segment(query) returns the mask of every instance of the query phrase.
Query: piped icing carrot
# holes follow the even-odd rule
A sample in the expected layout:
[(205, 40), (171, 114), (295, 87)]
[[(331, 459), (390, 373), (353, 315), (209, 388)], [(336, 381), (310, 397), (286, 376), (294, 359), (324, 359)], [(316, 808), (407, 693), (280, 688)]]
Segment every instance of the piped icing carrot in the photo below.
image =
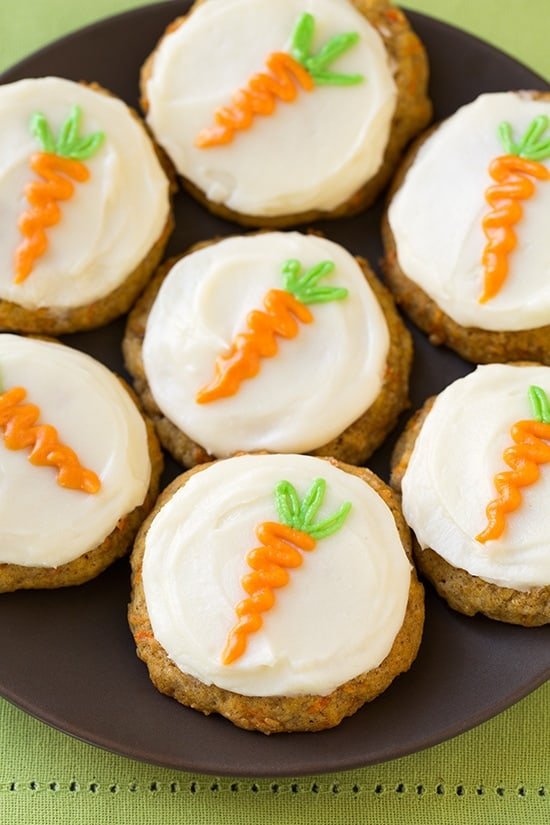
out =
[(341, 287), (318, 286), (318, 282), (334, 270), (335, 264), (331, 261), (321, 261), (302, 274), (302, 267), (299, 261), (291, 259), (285, 262), (282, 268), (284, 289), (270, 289), (264, 299), (265, 311), (253, 310), (247, 316), (247, 330), (237, 335), (227, 352), (218, 356), (215, 366), (215, 377), (209, 384), (199, 390), (196, 396), (197, 403), (203, 404), (236, 394), (244, 380), (254, 377), (260, 371), (260, 359), (276, 356), (278, 349), (276, 336), (288, 339), (296, 337), (299, 331), (298, 320), (307, 325), (315, 319), (306, 305), (344, 299), (348, 294), (348, 290)]
[(329, 70), (329, 65), (359, 40), (359, 35), (354, 32), (341, 34), (333, 37), (315, 54), (311, 54), (315, 24), (314, 16), (306, 12), (299, 17), (292, 34), (290, 52), (274, 52), (265, 60), (268, 72), (254, 74), (246, 86), (235, 93), (231, 105), (217, 109), (214, 116), (215, 125), (204, 129), (198, 134), (195, 143), (201, 149), (230, 143), (234, 138), (236, 132), (249, 129), (257, 115), (267, 116), (273, 114), (278, 100), (288, 103), (296, 99), (300, 88), (310, 93), (317, 85), (354, 85), (363, 81), (363, 75), (334, 73)]
[(75, 189), (72, 181), (83, 183), (89, 179), (90, 171), (83, 162), (89, 158), (97, 151), (104, 139), (104, 132), (97, 132), (85, 137), (79, 135), (81, 116), (80, 106), (73, 106), (56, 139), (44, 114), (36, 113), (31, 120), (30, 129), (44, 150), (31, 155), (30, 167), (41, 180), (31, 182), (25, 189), (25, 195), (30, 208), (21, 215), (17, 226), (24, 238), (15, 252), (15, 283), (22, 283), (32, 272), (36, 260), (46, 252), (48, 245), (46, 230), (60, 222), (62, 215), (58, 202), (68, 200), (73, 196)]
[(528, 393), (534, 419), (517, 421), (511, 428), (511, 436), (515, 444), (504, 451), (503, 456), (505, 462), (512, 470), (496, 474), (494, 484), (499, 496), (490, 502), (486, 509), (488, 524), (484, 531), (476, 537), (477, 541), (484, 543), (501, 537), (505, 530), (507, 514), (518, 509), (522, 503), (521, 488), (535, 483), (540, 477), (539, 465), (550, 462), (550, 442), (550, 422), (550, 401), (545, 391), (541, 387), (531, 386)]
[(57, 482), (60, 486), (93, 494), (99, 491), (101, 483), (96, 473), (82, 466), (75, 452), (60, 440), (56, 428), (47, 424), (37, 424), (41, 411), (35, 404), (23, 403), (28, 393), (23, 387), (13, 387), (6, 391), (0, 390), (0, 430), (3, 434), (4, 445), (11, 450), (31, 449), (28, 459), (33, 465), (57, 467)]
[(308, 552), (315, 549), (317, 541), (332, 535), (342, 527), (351, 508), (351, 503), (345, 502), (335, 514), (316, 524), (315, 519), (324, 499), (326, 488), (326, 481), (320, 478), (315, 480), (301, 502), (293, 485), (287, 481), (280, 481), (275, 488), (275, 500), (280, 522), (264, 522), (256, 527), (256, 535), (262, 545), (248, 552), (246, 560), (252, 571), (242, 578), (241, 583), (248, 596), (236, 605), (238, 621), (229, 633), (222, 657), (223, 664), (229, 665), (241, 656), (246, 650), (249, 635), (258, 631), (263, 625), (263, 614), (274, 606), (276, 599), (273, 589), (286, 586), (290, 579), (287, 569), (295, 569), (303, 564), (303, 556), (300, 550)]
[(498, 133), (506, 154), (496, 158), (490, 163), (489, 172), (495, 183), (486, 190), (485, 197), (492, 209), (483, 217), (482, 225), (487, 241), (482, 258), (484, 277), (483, 289), (479, 299), (479, 303), (485, 303), (497, 295), (506, 280), (509, 269), (509, 256), (518, 243), (513, 226), (521, 220), (524, 213), (519, 201), (531, 198), (537, 189), (533, 180), (550, 181), (550, 171), (540, 162), (550, 156), (550, 138), (545, 133), (549, 124), (549, 117), (542, 115), (533, 119), (519, 142), (514, 142), (511, 124), (504, 122), (500, 124)]

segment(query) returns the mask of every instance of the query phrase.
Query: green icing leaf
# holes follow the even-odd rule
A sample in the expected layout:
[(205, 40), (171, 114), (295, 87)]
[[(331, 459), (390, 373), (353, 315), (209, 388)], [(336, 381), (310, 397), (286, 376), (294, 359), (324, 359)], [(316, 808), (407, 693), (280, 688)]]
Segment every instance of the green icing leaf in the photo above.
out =
[(307, 493), (302, 502), (300, 509), (299, 518), (302, 529), (306, 529), (313, 521), (317, 513), (321, 506), (324, 499), (326, 488), (326, 482), (322, 479), (316, 479)]
[(51, 153), (55, 153), (55, 139), (48, 122), (44, 115), (40, 113), (35, 113), (31, 119), (30, 128), (31, 132), (41, 145), (44, 152)]
[(308, 13), (304, 13), (299, 18), (294, 28), (291, 40), (291, 54), (298, 62), (302, 63), (306, 60), (311, 49), (314, 33), (314, 28), (315, 24), (314, 17)]
[(535, 147), (548, 125), (548, 118), (545, 116), (540, 116), (533, 119), (530, 124), (524, 135), (519, 148), (520, 152), (528, 150), (532, 147)]
[(534, 385), (529, 388), (528, 395), (531, 406), (534, 420), (546, 424), (550, 424), (550, 400), (546, 392), (540, 387)]
[(275, 491), (276, 505), (281, 523), (291, 527), (296, 527), (295, 523), (300, 510), (300, 503), (298, 495), (295, 488), (290, 482), (283, 480), (277, 484)]
[(316, 265), (315, 265), (308, 270), (300, 280), (300, 288), (303, 289), (315, 286), (321, 278), (331, 273), (335, 268), (334, 262), (330, 261), (323, 261)]
[(327, 537), (338, 531), (343, 525), (350, 511), (352, 506), (350, 502), (345, 502), (334, 516), (321, 522), (307, 531), (312, 538), (319, 540)]
[(307, 58), (305, 62), (305, 66), (313, 75), (317, 72), (323, 71), (335, 60), (358, 42), (360, 36), (356, 33), (348, 33), (338, 35), (332, 38), (321, 48), (317, 54)]
[(81, 111), (79, 107), (73, 105), (70, 115), (65, 121), (61, 127), (58, 139), (57, 152), (58, 154), (66, 156), (67, 151), (69, 150), (74, 142), (79, 129), (81, 116)]
[(544, 142), (539, 144), (537, 148), (530, 150), (529, 155), (529, 159), (534, 160), (540, 161), (550, 157), (550, 139)]
[(330, 302), (336, 300), (341, 300), (347, 297), (349, 293), (347, 289), (342, 287), (323, 287), (300, 292), (300, 301), (305, 304), (324, 303)]
[(71, 150), (71, 157), (84, 160), (92, 156), (99, 148), (103, 142), (105, 137), (104, 132), (98, 132), (88, 137), (74, 142), (73, 147)]
[(338, 74), (327, 72), (317, 72), (314, 76), (317, 85), (328, 85), (349, 86), (358, 84), (364, 82), (364, 78), (362, 75)]
[(296, 287), (298, 278), (301, 268), (300, 262), (294, 259), (289, 259), (284, 264), (282, 270), (284, 287), (288, 291), (293, 293)]
[(517, 147), (513, 140), (512, 126), (507, 122), (500, 122), (498, 129), (498, 135), (506, 154), (517, 154)]

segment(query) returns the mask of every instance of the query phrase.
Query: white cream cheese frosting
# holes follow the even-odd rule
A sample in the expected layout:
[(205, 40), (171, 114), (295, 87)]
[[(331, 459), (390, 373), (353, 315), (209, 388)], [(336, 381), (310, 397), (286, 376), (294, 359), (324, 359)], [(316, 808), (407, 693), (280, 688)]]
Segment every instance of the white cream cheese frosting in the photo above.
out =
[[(179, 669), (207, 683), (246, 695), (267, 696), (273, 695), (326, 694), (353, 677), (377, 667), (388, 654), (404, 620), (409, 592), (411, 570), (391, 511), (377, 493), (362, 480), (322, 460), (307, 456), (239, 456), (213, 465), (193, 475), (157, 513), (146, 535), (142, 574), (147, 608), (155, 637)], [(288, 585), (275, 591), (276, 605), (263, 614), (263, 628), (249, 635), (245, 653), (227, 666), (221, 660), (227, 636), (236, 622), (235, 606), (246, 596), (240, 580), (249, 571), (245, 555), (259, 543), (254, 530), (263, 521), (279, 521), (273, 491), (280, 480), (289, 480), (302, 498), (317, 477), (327, 482), (326, 496), (318, 515), (319, 520), (336, 512), (345, 501), (352, 507), (342, 527), (336, 533), (318, 541), (314, 550), (304, 553), (303, 566), (291, 570)]]
[(487, 527), (486, 506), (498, 496), (493, 482), (496, 474), (510, 469), (503, 459), (503, 451), (514, 444), (509, 431), (516, 421), (533, 419), (528, 397), (529, 386), (539, 386), (550, 395), (550, 368), (541, 366), (516, 366), (496, 364), (478, 367), (474, 372), (450, 385), (437, 398), (418, 435), (402, 484), (402, 504), (405, 518), (423, 548), (430, 547), (451, 564), (496, 585), (522, 590), (550, 585), (550, 535), (547, 516), (550, 497), (550, 465), (540, 465), (540, 480), (521, 490), (523, 502), (519, 509), (507, 515), (505, 530), (501, 538), (481, 543), (474, 538)]
[[(169, 183), (144, 129), (122, 101), (66, 79), (47, 77), (20, 81), (0, 87), (0, 214), (0, 298), (33, 310), (41, 307), (72, 308), (88, 304), (105, 296), (118, 287), (144, 258), (160, 236), (169, 214)], [(87, 181), (75, 184), (73, 197), (59, 202), (62, 220), (46, 229), (48, 244), (46, 252), (36, 259), (31, 274), (21, 283), (14, 283), (14, 256), (23, 238), (18, 226), (19, 217), (29, 208), (25, 195), (26, 185), (41, 180), (30, 166), (30, 157), (43, 149), (29, 127), (34, 113), (43, 113), (56, 136), (75, 105), (82, 111), (81, 134), (103, 132), (105, 136), (101, 146), (85, 163), (90, 175)]]
[[(500, 292), (486, 303), (479, 303), (483, 280), (482, 254), (487, 241), (482, 228), (482, 219), (491, 209), (484, 197), (485, 190), (495, 183), (488, 171), (491, 160), (506, 154), (497, 134), (500, 122), (510, 122), (517, 141), (535, 117), (542, 115), (550, 116), (550, 102), (534, 99), (525, 94), (508, 92), (482, 95), (449, 118), (422, 145), (401, 186), (391, 202), (388, 217), (395, 240), (399, 265), (405, 274), (420, 287), (455, 321), (463, 326), (495, 331), (514, 331), (541, 327), (550, 324), (550, 235), (547, 230), (550, 211), (550, 181), (536, 181), (536, 193), (530, 199), (519, 201), (524, 215), (514, 226), (518, 246), (509, 254), (509, 273)], [(550, 170), (550, 159), (540, 161)]]
[(31, 449), (11, 450), (6, 447), (0, 434), (0, 562), (26, 566), (55, 567), (70, 561), (99, 545), (115, 528), (119, 519), (143, 503), (149, 485), (151, 469), (144, 422), (131, 398), (115, 376), (105, 367), (86, 354), (59, 344), (4, 334), (0, 336), (0, 377), (3, 391), (16, 387), (23, 387), (28, 395), (22, 403), (37, 405), (41, 411), (37, 424), (49, 424), (55, 427), (62, 442), (75, 451), (82, 465), (96, 473), (102, 484), (97, 493), (91, 494), (59, 486), (56, 481), (57, 468), (32, 465), (27, 458)]
[[(331, 210), (352, 196), (381, 166), (398, 95), (385, 49), (379, 34), (348, 0), (207, 0), (196, 7), (183, 25), (165, 36), (155, 54), (152, 71), (145, 90), (149, 102), (148, 121), (156, 137), (172, 159), (179, 173), (201, 189), (209, 200), (248, 215), (275, 216), (314, 210)], [(294, 103), (277, 102), (272, 116), (256, 116), (250, 129), (238, 132), (230, 144), (203, 149), (194, 144), (199, 132), (213, 124), (215, 110), (231, 104), (233, 95), (255, 74), (266, 71), (265, 59), (273, 52), (289, 50), (293, 28), (303, 12), (315, 16), (314, 52), (333, 36), (355, 31), (360, 39), (330, 66), (332, 72), (364, 75), (364, 82), (349, 86), (317, 85), (310, 93), (300, 89)]]
[[(324, 238), (296, 233), (265, 233), (229, 238), (183, 257), (170, 271), (160, 290), (148, 318), (143, 345), (143, 363), (152, 395), (165, 416), (192, 439), (218, 458), (240, 451), (305, 452), (324, 444), (348, 427), (374, 402), (382, 387), (389, 346), (389, 333), (384, 315), (356, 260), (344, 248)], [(259, 374), (243, 382), (235, 395), (207, 403), (197, 404), (196, 393), (213, 379), (216, 356), (228, 351), (235, 336), (246, 329), (246, 318), (252, 309), (264, 310), (263, 300), (270, 289), (283, 289), (281, 268), (287, 259), (298, 259), (305, 269), (327, 259), (335, 263), (334, 271), (323, 280), (323, 285), (348, 288), (346, 299), (308, 305), (314, 319), (310, 324), (299, 323), (298, 335), (292, 339), (276, 338), (279, 350), (275, 357), (261, 359)]]

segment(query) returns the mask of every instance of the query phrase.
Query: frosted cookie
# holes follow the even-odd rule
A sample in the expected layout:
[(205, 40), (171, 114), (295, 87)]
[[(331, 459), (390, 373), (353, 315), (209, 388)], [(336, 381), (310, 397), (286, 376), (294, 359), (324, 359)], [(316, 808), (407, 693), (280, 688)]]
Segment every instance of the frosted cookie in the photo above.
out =
[(54, 77), (23, 80), (0, 87), (0, 201), (2, 216), (0, 223), (0, 330), (55, 334), (98, 327), (127, 311), (160, 261), (172, 227), (169, 180), (143, 124), (124, 103), (95, 85), (89, 86)]
[(435, 400), (429, 400), (407, 428), (397, 445), (391, 484), (402, 491), (403, 514), (418, 539), (416, 554), (418, 565), (452, 607), (469, 616), (479, 612), (498, 620), (529, 626), (550, 623), (550, 537), (547, 517), (550, 486), (550, 368), (538, 365), (494, 365), (483, 366), (447, 387)]
[(190, 470), (170, 484), (141, 530), (132, 553), (133, 587), (128, 616), (139, 656), (146, 662), (152, 681), (159, 690), (204, 713), (220, 712), (238, 726), (270, 733), (289, 731), (313, 731), (333, 726), (381, 693), (399, 673), (406, 671), (414, 661), (421, 639), (424, 613), (423, 591), (410, 564), (410, 537), (391, 490), (369, 471), (306, 455), (240, 456)]
[(274, 228), (356, 213), (371, 204), (390, 177), (404, 145), (430, 120), (431, 106), (426, 96), (427, 66), (425, 51), (402, 13), (383, 0), (229, 0), (198, 0), (187, 14), (172, 22), (142, 70), (142, 105), (155, 138), (166, 151), (189, 192), (214, 213), (246, 225)]
[(434, 344), (446, 344), (467, 359), (476, 362), (534, 360), (550, 364), (550, 237), (546, 226), (550, 208), (550, 93), (511, 92), (481, 95), (421, 139), (411, 151), (397, 176), (383, 229), (386, 250), (385, 273), (397, 301)]
[(388, 292), (381, 286), (364, 261), (354, 258), (338, 244), (314, 235), (268, 232), (200, 244), (179, 260), (162, 267), (130, 314), (124, 344), (125, 360), (145, 407), (155, 422), (162, 443), (178, 461), (186, 466), (244, 451), (295, 452), (328, 455), (360, 465), (389, 433), (406, 402), (412, 350), (411, 338), (398, 315)]
[(126, 386), (104, 366), (87, 355), (60, 344), (4, 334), (0, 338), (0, 592), (32, 588), (52, 588), (81, 583), (93, 577), (126, 552), (138, 528), (155, 501), (163, 461), (151, 423), (144, 420)]

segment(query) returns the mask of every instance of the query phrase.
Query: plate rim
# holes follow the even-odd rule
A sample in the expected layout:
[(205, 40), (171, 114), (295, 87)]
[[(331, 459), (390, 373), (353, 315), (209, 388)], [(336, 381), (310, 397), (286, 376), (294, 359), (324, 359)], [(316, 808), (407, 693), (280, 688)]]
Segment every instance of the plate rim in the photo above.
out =
[[(49, 52), (85, 34), (92, 34), (94, 30), (99, 29), (113, 22), (121, 22), (126, 18), (134, 19), (141, 16), (147, 16), (152, 11), (160, 11), (184, 4), (190, 7), (194, 0), (162, 0), (113, 14), (107, 15), (86, 25), (72, 30), (52, 40), (4, 69), (0, 73), (0, 84), (6, 83), (5, 76), (23, 70), (28, 62), (47, 57)], [(485, 39), (462, 28), (430, 15), (405, 7), (398, 6), (412, 25), (413, 30), (416, 31), (414, 23), (415, 19), (419, 19), (469, 41), (475, 41), (481, 46), (493, 51), (497, 55), (502, 58), (532, 74), (541, 83), (546, 85), (550, 91), (550, 78), (547, 79), (530, 66), (499, 47), (494, 45)], [(185, 13), (185, 9), (181, 8), (176, 14), (173, 19)], [(164, 30), (159, 35), (159, 39), (164, 34)]]
[[(216, 765), (206, 764), (192, 756), (182, 759), (179, 764), (154, 757), (131, 744), (125, 747), (105, 736), (94, 738), (85, 735), (70, 723), (61, 723), (54, 714), (43, 711), (13, 695), (11, 689), (1, 688), (0, 695), (7, 701), (36, 719), (73, 738), (119, 756), (170, 769), (199, 772), (203, 774), (255, 778), (305, 776), (332, 773), (379, 764), (421, 752), (451, 739), (476, 727), (500, 714), (550, 680), (550, 664), (547, 671), (543, 671), (491, 707), (489, 713), (484, 709), (464, 720), (452, 724), (425, 737), (420, 747), (388, 745), (388, 753), (374, 758), (355, 756), (343, 757), (327, 766), (320, 755), (317, 764), (310, 756), (307, 771), (295, 768), (287, 773), (266, 770), (260, 762), (252, 774), (236, 765), (229, 771), (221, 765), (223, 754)], [(37, 60), (46, 60), (59, 49), (90, 36), (113, 24), (146, 17), (173, 9), (172, 19), (184, 13), (190, 4), (187, 0), (164, 0), (103, 17), (82, 27), (73, 30), (50, 42), (0, 72), (0, 84), (14, 82), (10, 76), (24, 73), (28, 64)], [(462, 42), (473, 43), (490, 54), (492, 58), (506, 62), (510, 67), (527, 71), (540, 84), (550, 90), (550, 82), (526, 64), (480, 37), (444, 21), (410, 9), (403, 10), (415, 30), (417, 21)], [(45, 76), (30, 73), (28, 77)]]

